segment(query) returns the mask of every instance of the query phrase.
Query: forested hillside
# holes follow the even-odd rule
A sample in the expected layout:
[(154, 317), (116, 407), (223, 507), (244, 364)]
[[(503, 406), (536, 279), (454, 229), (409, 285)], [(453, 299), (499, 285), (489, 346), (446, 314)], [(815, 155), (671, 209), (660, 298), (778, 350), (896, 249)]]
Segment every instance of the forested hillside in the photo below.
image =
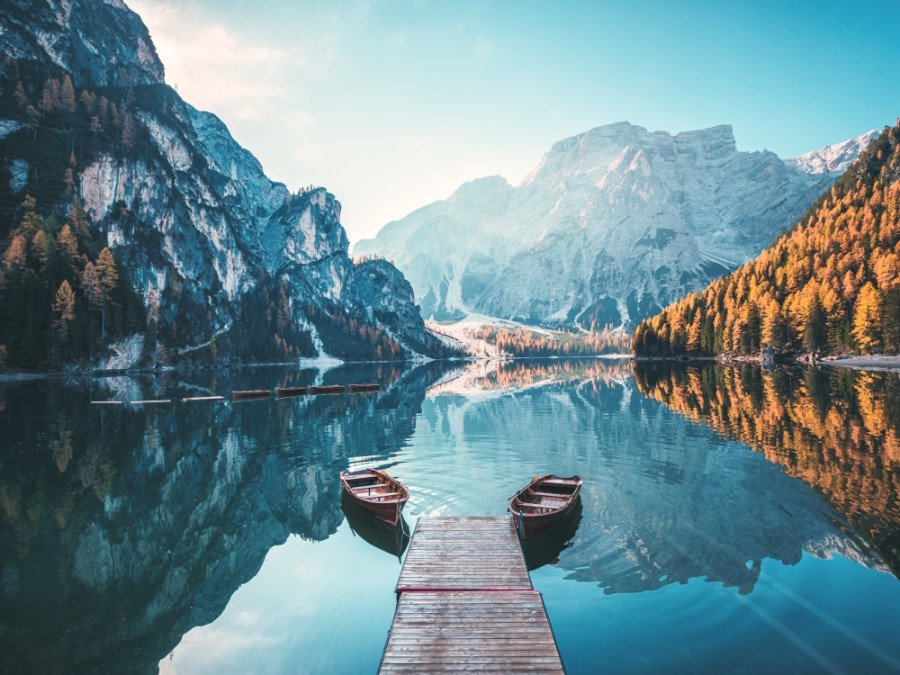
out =
[(861, 353), (900, 353), (900, 126), (885, 129), (829, 191), (812, 206), (804, 217), (761, 255), (734, 272), (713, 282), (702, 292), (689, 295), (637, 326), (632, 345), (637, 355), (715, 354), (754, 354), (767, 345), (780, 353), (795, 352), (851, 351)]

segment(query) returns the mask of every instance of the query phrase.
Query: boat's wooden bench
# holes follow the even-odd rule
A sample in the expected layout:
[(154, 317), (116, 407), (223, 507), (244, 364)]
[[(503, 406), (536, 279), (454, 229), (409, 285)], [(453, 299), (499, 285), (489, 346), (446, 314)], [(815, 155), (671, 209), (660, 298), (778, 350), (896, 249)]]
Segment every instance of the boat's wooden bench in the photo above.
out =
[(537, 491), (530, 493), (536, 496), (556, 498), (556, 499), (565, 500), (569, 496), (561, 493), (556, 493)]
[(515, 508), (520, 509), (539, 510), (540, 512), (549, 511), (555, 510), (556, 507), (547, 504), (535, 503), (521, 503), (515, 505)]
[(402, 495), (404, 493), (398, 492), (390, 492), (386, 493), (377, 492), (371, 493), (367, 495), (361, 495), (362, 498), (378, 498), (393, 497)]

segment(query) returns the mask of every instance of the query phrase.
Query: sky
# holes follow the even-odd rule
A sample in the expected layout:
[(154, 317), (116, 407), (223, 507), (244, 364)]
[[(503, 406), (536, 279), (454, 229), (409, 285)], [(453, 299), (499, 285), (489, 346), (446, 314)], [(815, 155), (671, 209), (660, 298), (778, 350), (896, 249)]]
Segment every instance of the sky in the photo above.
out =
[(785, 159), (892, 124), (900, 113), (900, 2), (865, 1), (731, 0), (727, 1), (429, 0), (125, 0), (145, 21), (166, 70), (166, 79), (186, 101), (223, 119), (236, 140), (260, 160), (268, 176), (295, 191), (307, 185), (324, 186), (342, 203), (342, 221), (351, 242), (373, 237), (382, 226), (434, 201), (447, 198), (465, 181), (498, 174), (517, 185), (555, 142), (605, 124), (627, 121), (654, 131), (681, 132), (730, 123), (740, 151), (771, 150)]

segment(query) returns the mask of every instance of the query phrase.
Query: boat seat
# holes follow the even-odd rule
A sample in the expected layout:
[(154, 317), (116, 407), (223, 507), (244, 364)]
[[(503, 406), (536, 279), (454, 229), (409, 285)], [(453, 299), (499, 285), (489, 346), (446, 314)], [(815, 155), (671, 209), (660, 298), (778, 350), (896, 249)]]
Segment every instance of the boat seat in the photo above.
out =
[(531, 494), (536, 496), (556, 498), (564, 500), (569, 498), (572, 495), (568, 494), (558, 493), (554, 493), (538, 491), (531, 492)]
[(551, 510), (556, 510), (556, 508), (546, 504), (534, 503), (519, 503), (514, 505), (514, 508), (542, 509)]
[(366, 495), (360, 495), (360, 497), (365, 498), (371, 498), (392, 497), (399, 496), (404, 493), (398, 492), (390, 492), (388, 493), (376, 492)]

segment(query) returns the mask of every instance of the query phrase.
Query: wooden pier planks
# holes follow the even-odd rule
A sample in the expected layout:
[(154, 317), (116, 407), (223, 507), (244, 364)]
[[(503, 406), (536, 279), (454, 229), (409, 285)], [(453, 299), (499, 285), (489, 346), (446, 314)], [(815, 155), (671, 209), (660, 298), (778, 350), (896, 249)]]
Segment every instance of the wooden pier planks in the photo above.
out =
[(419, 519), (397, 585), (397, 591), (438, 589), (445, 590), (531, 590), (532, 586), (516, 532), (511, 517), (423, 517)]
[(564, 673), (563, 667), (540, 594), (533, 590), (517, 535), (511, 517), (423, 517), (419, 520), (397, 584), (398, 603), (379, 673), (413, 672), (434, 673), (473, 671), (508, 673)]

